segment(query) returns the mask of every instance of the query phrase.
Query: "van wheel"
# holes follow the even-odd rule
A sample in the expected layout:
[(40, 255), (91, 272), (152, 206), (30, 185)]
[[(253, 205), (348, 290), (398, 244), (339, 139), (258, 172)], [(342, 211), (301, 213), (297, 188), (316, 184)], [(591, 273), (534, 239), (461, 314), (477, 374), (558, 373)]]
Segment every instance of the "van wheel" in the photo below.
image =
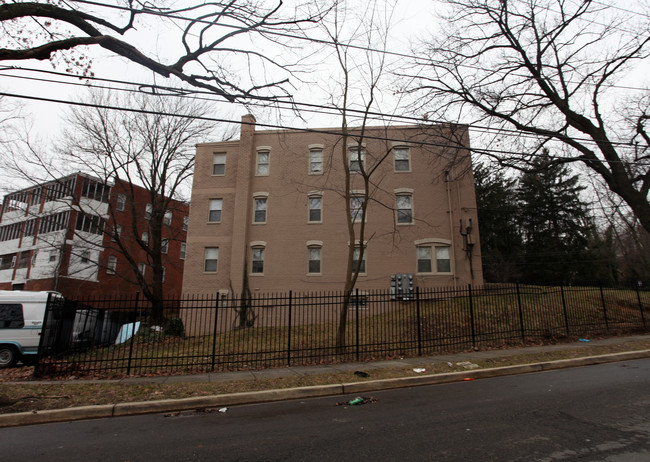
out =
[(11, 367), (16, 364), (19, 355), (17, 349), (10, 345), (0, 345), (0, 368), (6, 368)]

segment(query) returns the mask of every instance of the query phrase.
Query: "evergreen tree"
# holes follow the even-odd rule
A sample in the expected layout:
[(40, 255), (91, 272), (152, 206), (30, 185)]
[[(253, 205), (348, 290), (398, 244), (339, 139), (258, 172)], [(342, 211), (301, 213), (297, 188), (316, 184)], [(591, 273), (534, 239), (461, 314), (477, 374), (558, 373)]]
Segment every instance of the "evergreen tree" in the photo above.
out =
[(518, 268), (522, 244), (522, 240), (517, 224), (519, 216), (516, 192), (516, 179), (509, 179), (501, 172), (491, 170), (489, 166), (478, 164), (474, 169), (474, 175), (480, 234), (484, 277), (487, 282), (510, 282), (519, 279), (520, 273)]
[(551, 162), (549, 154), (546, 152), (534, 161), (532, 170), (523, 174), (520, 179), (517, 194), (521, 211), (520, 224), (523, 236), (524, 263), (522, 269), (522, 281), (529, 283), (566, 283), (595, 282), (597, 265), (597, 258), (589, 249), (589, 239), (593, 232), (594, 228), (587, 209), (587, 204), (580, 198), (580, 194), (586, 187), (579, 185), (579, 175), (571, 175), (569, 169), (564, 165)]

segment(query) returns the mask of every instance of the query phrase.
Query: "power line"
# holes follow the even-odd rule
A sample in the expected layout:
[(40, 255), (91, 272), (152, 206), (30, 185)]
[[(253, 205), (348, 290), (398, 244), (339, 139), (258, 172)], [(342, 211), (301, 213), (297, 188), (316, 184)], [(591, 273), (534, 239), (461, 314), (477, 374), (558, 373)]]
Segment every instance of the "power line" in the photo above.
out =
[[(124, 85), (136, 86), (139, 90), (113, 87), (108, 88), (112, 90), (131, 92), (140, 92), (149, 90), (154, 94), (160, 94), (160, 92), (169, 92), (171, 96), (186, 97), (191, 94), (196, 99), (213, 102), (223, 102), (206, 96), (214, 96), (209, 91), (199, 91), (159, 85), (93, 77), (85, 77), (86, 80), (93, 80)], [(418, 117), (384, 113), (376, 111), (368, 111), (347, 108), (348, 113), (355, 113), (361, 116), (368, 114), (371, 120), (383, 121), (387, 118), (401, 120), (418, 124), (446, 124), (450, 122), (442, 121), (431, 121)], [(275, 103), (292, 107), (297, 106), (306, 108), (306, 112), (331, 115), (340, 115), (341, 109), (335, 106), (295, 101), (286, 101), (279, 99)], [(472, 131), (501, 136), (505, 134), (521, 138), (538, 139), (535, 135), (508, 128), (495, 128), (479, 125), (470, 125)], [(83, 87), (107, 88), (103, 86), (92, 85), (82, 82), (73, 82), (24, 76), (5, 75), (9, 77)], [(54, 71), (29, 68), (7, 67), (0, 67), (0, 71), (5, 70), (21, 70), (55, 75), (69, 78), (69, 74)], [(613, 145), (629, 148), (634, 147), (632, 142), (613, 140), (606, 140)], [(571, 139), (582, 143), (597, 144), (599, 140), (577, 137), (573, 136)], [(483, 153), (493, 152), (498, 153), (512, 153), (512, 151), (500, 151), (492, 149), (482, 149)], [(250, 103), (248, 104), (266, 106), (259, 103)], [(528, 153), (519, 153), (526, 156)], [(295, 127), (284, 127), (290, 129)], [(195, 95), (205, 95), (200, 97)]]

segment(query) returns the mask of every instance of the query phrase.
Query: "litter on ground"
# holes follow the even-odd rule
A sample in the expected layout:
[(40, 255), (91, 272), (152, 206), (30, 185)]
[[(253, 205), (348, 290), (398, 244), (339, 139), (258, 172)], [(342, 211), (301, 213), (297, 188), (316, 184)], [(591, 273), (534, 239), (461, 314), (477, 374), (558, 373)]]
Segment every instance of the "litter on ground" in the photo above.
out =
[(456, 363), (456, 365), (461, 366), (466, 369), (475, 369), (480, 367), (478, 364), (472, 363), (468, 361), (462, 361), (464, 362), (460, 362)]

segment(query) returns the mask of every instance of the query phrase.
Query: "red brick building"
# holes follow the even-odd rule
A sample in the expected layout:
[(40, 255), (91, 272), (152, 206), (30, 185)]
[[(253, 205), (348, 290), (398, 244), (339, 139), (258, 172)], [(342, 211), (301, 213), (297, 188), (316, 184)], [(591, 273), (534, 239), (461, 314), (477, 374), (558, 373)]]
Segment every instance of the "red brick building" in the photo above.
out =
[[(144, 275), (145, 281), (151, 282), (151, 259), (140, 243), (148, 243), (151, 212), (151, 196), (149, 190), (118, 179), (110, 185), (80, 172), (72, 175), (6, 195), (0, 211), (0, 290), (55, 290), (70, 298), (94, 296), (131, 296), (141, 291), (131, 260)], [(176, 296), (181, 293), (187, 222), (189, 205), (169, 198), (163, 220), (162, 239), (165, 296)]]

